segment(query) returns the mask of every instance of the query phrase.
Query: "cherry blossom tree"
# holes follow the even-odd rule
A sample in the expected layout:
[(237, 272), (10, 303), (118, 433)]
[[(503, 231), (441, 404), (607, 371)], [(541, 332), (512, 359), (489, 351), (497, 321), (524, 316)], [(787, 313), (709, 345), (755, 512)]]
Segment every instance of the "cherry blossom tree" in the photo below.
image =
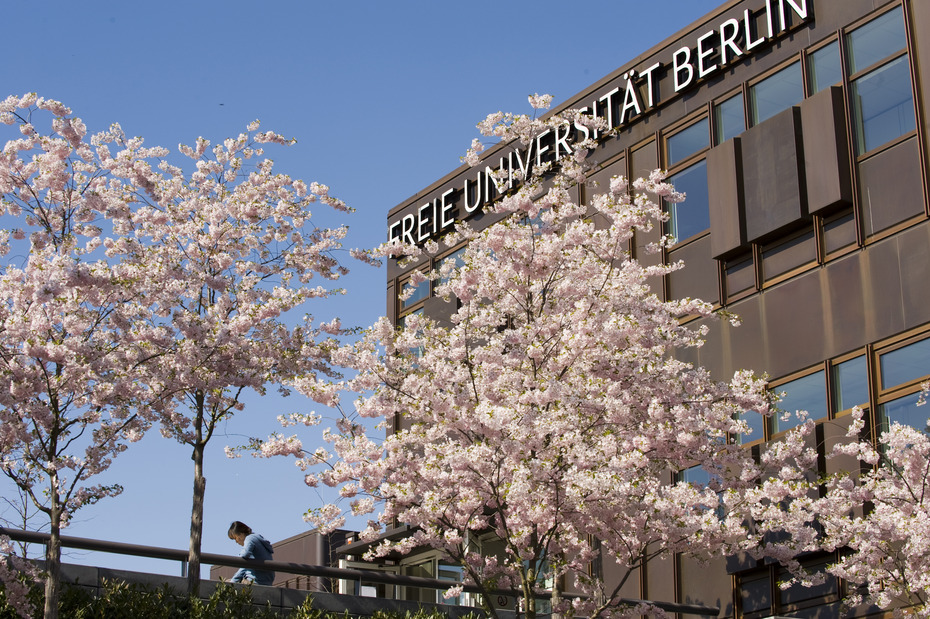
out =
[[(328, 465), (307, 475), (307, 484), (338, 487), (356, 517), (380, 511), (360, 536), (372, 541), (394, 521), (412, 526), (410, 537), (380, 542), (367, 555), (371, 559), (424, 546), (438, 548), (464, 568), (468, 581), (484, 588), (516, 588), (528, 618), (536, 617), (539, 589), (550, 588), (554, 610), (592, 616), (643, 614), (643, 609), (620, 598), (625, 581), (652, 560), (667, 553), (712, 553), (735, 549), (745, 536), (743, 516), (722, 514), (720, 492), (742, 490), (765, 473), (730, 437), (749, 432), (739, 414), (750, 409), (769, 413), (763, 380), (740, 371), (728, 382), (715, 381), (706, 370), (676, 359), (676, 352), (701, 345), (707, 328), (683, 319), (712, 316), (711, 305), (697, 300), (661, 300), (651, 286), (680, 265), (645, 266), (630, 256), (631, 238), (665, 219), (660, 201), (682, 199), (658, 172), (631, 185), (621, 177), (585, 205), (573, 199), (573, 189), (586, 181), (586, 141), (558, 165), (537, 168), (492, 209), (504, 219), (478, 233), (463, 225), (442, 240), (448, 249), (467, 242), (460, 264), (451, 260), (422, 277), (435, 280), (437, 294), (450, 303), (451, 323), (442, 325), (422, 315), (408, 315), (399, 329), (383, 318), (356, 344), (336, 352), (334, 359), (358, 373), (345, 386), (362, 395), (356, 403), (357, 416), (378, 420), (387, 437), (370, 438), (358, 417), (346, 418), (326, 434), (332, 450), (303, 451), (299, 437), (276, 435), (263, 445), (263, 453), (296, 453), (302, 466)], [(485, 134), (526, 144), (542, 131), (575, 122), (597, 126), (597, 121), (572, 111), (542, 119), (496, 113), (479, 126)], [(620, 584), (609, 589), (586, 569), (599, 553), (621, 573)], [(308, 520), (325, 530), (345, 524), (343, 510), (334, 503), (308, 513)], [(383, 247), (382, 253), (413, 261), (445, 250), (435, 243), (419, 248), (396, 244)], [(472, 540), (491, 531), (504, 545), (501, 554), (476, 552)], [(712, 483), (699, 485), (677, 480), (675, 473), (693, 466), (704, 467)], [(581, 595), (570, 604), (564, 596), (563, 581)], [(480, 142), (465, 157), (476, 164)], [(545, 107), (549, 99), (533, 97), (530, 102)], [(481, 598), (493, 615), (492, 595)]]
[[(46, 552), (46, 617), (57, 616), (60, 532), (77, 509), (122, 491), (119, 486), (91, 485), (91, 479), (110, 465), (114, 457), (141, 436), (149, 421), (149, 394), (139, 385), (135, 371), (149, 354), (140, 344), (145, 335), (134, 326), (145, 309), (133, 267), (103, 255), (104, 227), (122, 217), (129, 188), (108, 185), (108, 172), (98, 152), (113, 134), (101, 134), (88, 144), (84, 124), (59, 102), (28, 96), (8, 98), (0, 104), (0, 123), (19, 126), (20, 138), (7, 141), (0, 156), (0, 194), (5, 226), (0, 236), (0, 251), (12, 254), (0, 275), (0, 379), (0, 469), (48, 519), (50, 538)], [(51, 132), (43, 135), (31, 121), (35, 112), (52, 113)]]
[[(198, 588), (205, 480), (202, 456), (219, 423), (242, 409), (245, 389), (259, 392), (299, 374), (307, 386), (317, 373), (329, 372), (321, 339), (342, 331), (338, 320), (315, 325), (310, 317), (291, 316), (306, 302), (339, 291), (325, 284), (347, 272), (335, 258), (347, 228), (324, 229), (313, 224), (309, 206), (317, 201), (339, 213), (350, 210), (319, 183), (308, 184), (274, 172), (262, 149), (267, 144), (289, 145), (294, 141), (251, 124), (247, 132), (214, 146), (200, 137), (193, 146), (180, 145), (181, 163), (169, 162), (167, 148), (147, 148), (141, 138), (126, 138), (118, 124), (87, 140), (85, 125), (62, 104), (28, 95), (3, 101), (0, 121), (20, 128), (22, 138), (7, 142), (0, 171), (4, 215), (25, 222), (4, 232), (2, 249), (29, 251), (21, 266), (11, 260), (0, 277), (1, 370), (10, 387), (0, 394), (0, 430), (4, 472), (28, 493), (51, 492), (48, 504), (36, 503), (51, 518), (46, 616), (54, 616), (57, 599), (58, 534), (76, 508), (119, 492), (119, 487), (86, 486), (85, 481), (109, 466), (113, 457), (155, 421), (165, 434), (191, 447), (194, 471), (189, 563), (191, 591)], [(41, 110), (54, 114), (49, 135), (39, 134), (30, 117)], [(316, 394), (325, 401), (329, 388), (322, 384)]]
[[(273, 171), (271, 160), (264, 158), (263, 144), (293, 144), (278, 133), (258, 131), (257, 120), (242, 134), (214, 146), (200, 137), (193, 146), (181, 145), (178, 150), (192, 161), (195, 170), (189, 175), (180, 167), (161, 162), (158, 173), (150, 168), (133, 169), (145, 191), (115, 243), (127, 261), (146, 273), (147, 301), (152, 309), (144, 324), (151, 336), (147, 342), (160, 361), (146, 366), (146, 383), (153, 392), (166, 394), (159, 416), (162, 433), (190, 447), (194, 468), (189, 557), (189, 591), (199, 588), (203, 512), (206, 480), (203, 469), (205, 451), (219, 424), (243, 408), (242, 396), (248, 389), (263, 394), (269, 385), (281, 386), (299, 374), (306, 384), (319, 374), (332, 375), (319, 339), (342, 332), (338, 319), (314, 326), (311, 316), (292, 316), (312, 299), (322, 299), (341, 290), (318, 283), (334, 281), (348, 271), (334, 257), (348, 228), (321, 228), (312, 223), (310, 206), (318, 202), (341, 213), (351, 210), (341, 201), (330, 196), (326, 185), (307, 183)], [(322, 384), (315, 396), (326, 401), (328, 390)]]
[[(930, 453), (930, 439), (924, 431), (896, 423), (880, 434), (877, 446), (867, 438), (862, 410), (853, 409), (847, 435), (829, 451), (827, 458), (847, 458), (853, 465), (840, 472), (824, 477), (811, 474), (810, 458), (800, 458), (798, 466), (789, 467), (745, 495), (750, 516), (757, 523), (758, 549), (779, 558), (793, 570), (794, 579), (784, 584), (821, 582), (825, 574), (808, 574), (795, 559), (803, 552), (838, 551), (836, 561), (827, 566), (826, 572), (849, 582), (849, 593), (844, 602), (847, 606), (872, 605), (893, 612), (895, 616), (926, 616), (930, 599)], [(798, 441), (788, 440), (785, 448), (800, 456), (805, 450)], [(770, 540), (763, 549), (763, 536)]]

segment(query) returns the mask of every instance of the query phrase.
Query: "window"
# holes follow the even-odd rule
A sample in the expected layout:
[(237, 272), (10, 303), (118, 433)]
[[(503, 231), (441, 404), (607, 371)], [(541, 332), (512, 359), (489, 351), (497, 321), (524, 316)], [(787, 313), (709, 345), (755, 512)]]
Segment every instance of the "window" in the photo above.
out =
[(857, 156), (863, 154), (916, 129), (916, 125), (907, 56), (902, 56), (852, 82), (851, 87)]
[(895, 422), (911, 426), (919, 430), (928, 431), (927, 423), (930, 412), (926, 407), (918, 407), (917, 403), (920, 390), (920, 382), (927, 379), (930, 374), (930, 338), (925, 337), (916, 341), (905, 341), (902, 345), (878, 352), (879, 385), (880, 389), (877, 421), (879, 432), (885, 431)]
[(401, 299), (400, 306), (402, 311), (414, 306), (428, 297), (430, 292), (430, 282), (428, 279), (414, 285), (407, 279), (402, 285), (402, 294), (405, 294), (412, 290), (409, 296)]
[(850, 74), (854, 74), (871, 66), (905, 48), (906, 37), (902, 12), (899, 7), (884, 14), (862, 26), (850, 32), (847, 38), (849, 53), (849, 65)]
[[(851, 76), (851, 98), (857, 155), (863, 154), (916, 129), (913, 99), (907, 55), (904, 54), (906, 39), (902, 12), (899, 6), (847, 34), (849, 54), (848, 65)], [(887, 59), (891, 60), (876, 68), (872, 67)], [(864, 70), (870, 71), (862, 75), (857, 75)]]
[(745, 131), (744, 108), (742, 95), (738, 94), (718, 104), (714, 107), (716, 136), (715, 143), (720, 144), (737, 135)]
[(737, 439), (740, 444), (748, 444), (756, 442), (765, 438), (765, 432), (766, 418), (756, 411), (751, 410), (742, 413), (741, 417), (747, 424), (750, 431), (746, 434), (740, 435)]
[(704, 119), (671, 136), (667, 140), (667, 164), (670, 168), (692, 155), (710, 146), (707, 120)]
[(883, 390), (919, 379), (930, 373), (930, 337), (904, 346), (880, 355), (879, 360), (881, 379), (881, 386)]
[(670, 181), (678, 192), (686, 193), (686, 201), (675, 204), (668, 203), (670, 218), (668, 222), (668, 233), (678, 241), (685, 240), (709, 229), (710, 225), (708, 189), (706, 166), (706, 161), (703, 160), (669, 177)]
[(838, 42), (833, 42), (813, 52), (808, 55), (808, 68), (810, 93), (814, 94), (828, 87), (842, 82), (842, 67)]
[[(777, 404), (778, 412), (770, 418), (771, 429), (773, 434), (791, 429), (800, 425), (803, 421), (793, 414), (797, 411), (807, 411), (807, 419), (817, 420), (828, 417), (824, 371), (821, 370), (773, 387), (772, 391), (777, 394), (783, 394)], [(786, 413), (791, 413), (790, 417), (784, 419)]]
[(869, 384), (866, 358), (863, 354), (852, 359), (835, 364), (832, 369), (834, 406), (836, 412), (847, 410), (859, 405), (868, 405), (869, 397)]
[(804, 97), (803, 83), (800, 64), (796, 62), (760, 82), (750, 87), (750, 108), (752, 116), (752, 124), (756, 125), (784, 110), (802, 101)]
[[(678, 203), (665, 203), (670, 216), (666, 230), (677, 242), (689, 239), (708, 230), (710, 225), (707, 172), (706, 161), (702, 159), (688, 165), (695, 156), (704, 153), (710, 146), (709, 119), (704, 118), (666, 138), (666, 166), (673, 171), (668, 178), (677, 191), (686, 194), (685, 202)], [(679, 164), (685, 164), (680, 170), (673, 169)]]

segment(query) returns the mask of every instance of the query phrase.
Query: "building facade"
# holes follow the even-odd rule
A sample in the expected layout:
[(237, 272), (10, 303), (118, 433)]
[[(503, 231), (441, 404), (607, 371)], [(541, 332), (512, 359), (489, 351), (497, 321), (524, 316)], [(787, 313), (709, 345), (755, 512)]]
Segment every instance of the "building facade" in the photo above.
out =
[[(894, 420), (924, 429), (928, 414), (915, 406), (920, 382), (930, 376), (930, 233), (927, 152), (930, 128), (924, 116), (930, 73), (930, 39), (917, 34), (930, 31), (930, 3), (926, 0), (732, 0), (560, 105), (559, 109), (584, 108), (616, 129), (589, 157), (598, 164), (593, 178), (603, 186), (615, 174), (635, 178), (661, 167), (687, 201), (670, 207), (666, 229), (678, 242), (657, 258), (641, 250), (663, 231), (638, 235), (629, 250), (642, 260), (685, 261), (685, 268), (666, 277), (658, 293), (667, 299), (697, 297), (740, 316), (742, 327), (713, 324), (705, 346), (688, 359), (722, 379), (743, 368), (770, 375), (772, 389), (786, 393), (781, 408), (807, 410), (817, 423), (815, 440), (822, 456), (846, 431), (852, 406), (863, 406), (873, 439)], [(845, 584), (832, 578), (820, 587), (779, 589), (780, 567), (735, 557), (706, 567), (678, 558), (652, 564), (624, 589), (624, 597), (719, 606), (727, 617), (837, 617)], [(502, 144), (485, 152), (480, 166), (459, 168), (390, 211), (387, 236), (419, 244), (437, 238), (461, 219), (480, 229), (496, 221), (483, 210), (506, 189), (492, 171), (507, 173), (551, 160), (568, 148), (574, 136), (548, 133), (518, 150)], [(401, 267), (394, 260), (388, 264), (387, 313), (397, 324), (418, 311), (442, 321), (451, 306), (433, 297), (428, 280), (399, 302), (412, 270), (433, 268), (456, 252), (450, 252)], [(758, 449), (796, 424), (749, 413), (753, 434), (740, 438), (748, 449)], [(398, 560), (391, 570), (437, 577), (444, 568), (441, 557), (418, 555)], [(830, 555), (806, 559), (813, 569), (830, 561)], [(845, 464), (821, 459), (824, 472)], [(862, 608), (855, 616), (873, 616), (877, 609)], [(581, 201), (596, 188), (580, 187)]]

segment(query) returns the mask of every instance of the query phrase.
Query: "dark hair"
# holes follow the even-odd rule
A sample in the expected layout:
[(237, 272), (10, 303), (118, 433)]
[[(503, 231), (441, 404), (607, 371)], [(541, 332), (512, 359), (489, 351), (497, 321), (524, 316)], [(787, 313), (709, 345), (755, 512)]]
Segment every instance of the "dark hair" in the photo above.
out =
[(240, 534), (246, 536), (251, 534), (252, 532), (251, 528), (247, 525), (239, 521), (234, 521), (230, 526), (228, 532), (228, 537), (231, 539), (235, 539), (236, 535)]

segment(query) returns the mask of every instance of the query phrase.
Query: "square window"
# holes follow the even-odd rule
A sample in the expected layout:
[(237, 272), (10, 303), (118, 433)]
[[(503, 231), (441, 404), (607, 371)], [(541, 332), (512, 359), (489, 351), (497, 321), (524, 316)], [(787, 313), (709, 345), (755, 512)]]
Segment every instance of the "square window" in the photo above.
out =
[(804, 97), (802, 74), (800, 64), (796, 62), (751, 87), (750, 92), (752, 123), (756, 125), (802, 101)]
[(928, 417), (930, 417), (930, 410), (925, 406), (918, 407), (918, 393), (912, 393), (879, 406), (879, 432), (883, 433), (889, 430), (893, 422), (909, 426), (918, 430), (926, 432), (930, 431), (928, 424)]
[[(808, 411), (807, 419), (816, 420), (827, 417), (827, 406), (824, 373), (822, 370), (777, 386), (771, 390), (777, 394), (784, 394), (776, 405), (780, 412), (776, 412), (771, 418), (772, 428), (773, 433), (785, 431), (798, 426), (803, 422), (793, 414), (797, 411)], [(782, 420), (785, 411), (792, 414), (788, 419)]]
[(900, 7), (884, 14), (849, 33), (847, 37), (850, 73), (854, 74), (906, 48), (906, 38), (903, 17)]
[(852, 82), (851, 88), (857, 155), (861, 155), (916, 129), (916, 125), (912, 92), (907, 56), (902, 56)]
[(708, 123), (706, 118), (666, 138), (667, 152), (667, 166), (671, 167), (692, 155), (710, 146)]
[(402, 288), (403, 293), (413, 290), (409, 297), (401, 299), (401, 309), (405, 309), (415, 305), (429, 296), (430, 288), (430, 279), (425, 280), (415, 285), (411, 284), (409, 279), (403, 283)]
[(880, 355), (879, 362), (881, 377), (881, 390), (887, 389), (922, 378), (930, 373), (930, 337)]

